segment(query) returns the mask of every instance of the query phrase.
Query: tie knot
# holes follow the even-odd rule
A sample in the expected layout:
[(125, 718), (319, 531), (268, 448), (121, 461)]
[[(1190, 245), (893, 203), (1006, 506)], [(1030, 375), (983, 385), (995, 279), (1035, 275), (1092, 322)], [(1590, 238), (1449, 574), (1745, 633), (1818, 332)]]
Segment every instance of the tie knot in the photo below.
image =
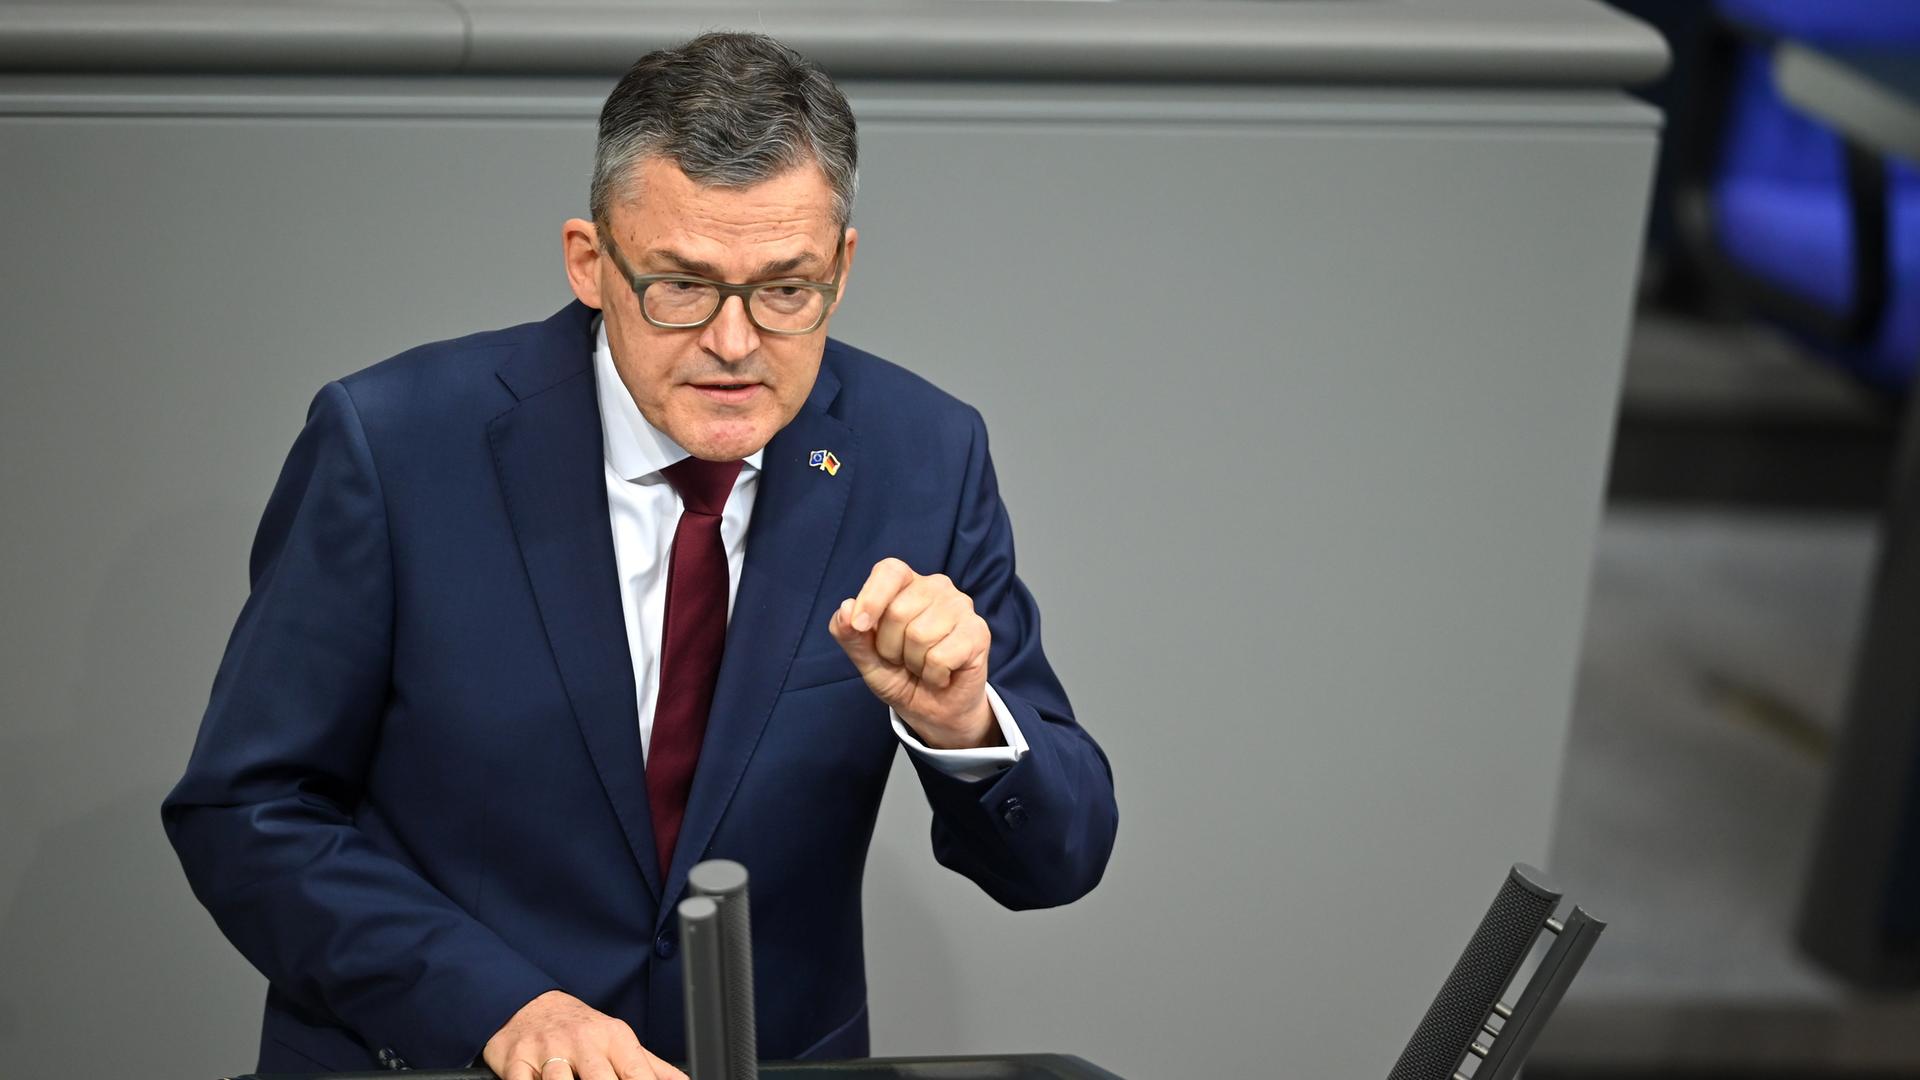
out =
[(715, 516), (720, 515), (744, 462), (739, 460), (714, 462), (691, 456), (662, 470), (662, 474), (680, 496), (687, 511)]

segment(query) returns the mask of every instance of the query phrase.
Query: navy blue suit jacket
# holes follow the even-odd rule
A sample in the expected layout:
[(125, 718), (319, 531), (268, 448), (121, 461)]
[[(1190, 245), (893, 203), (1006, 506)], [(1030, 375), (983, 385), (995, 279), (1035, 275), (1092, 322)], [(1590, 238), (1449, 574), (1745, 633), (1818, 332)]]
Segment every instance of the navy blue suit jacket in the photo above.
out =
[[(674, 907), (697, 860), (738, 859), (752, 874), (760, 1047), (765, 1058), (862, 1056), (868, 1048), (861, 920), (861, 872), (896, 742), (885, 713), (826, 630), (830, 614), (886, 555), (951, 576), (991, 625), (990, 677), (1032, 748), (1019, 763), (986, 781), (964, 782), (914, 762), (933, 810), (933, 855), (1010, 908), (1056, 905), (1080, 897), (1102, 876), (1117, 820), (1106, 759), (1078, 724), (1041, 648), (1037, 607), (1015, 574), (1013, 543), (978, 414), (900, 367), (831, 341), (807, 405), (769, 443), (711, 717), (674, 860), (662, 870), (655, 856), (602, 468), (590, 309), (576, 303), (545, 321), (417, 348), (322, 389), (265, 510), (251, 558), (252, 589), (229, 642), (189, 766), (163, 807), (163, 821), (195, 892), (230, 939), (270, 979), (259, 1071), (464, 1065), (524, 1002), (557, 987), (628, 1023), (656, 1054), (685, 1060)], [(843, 462), (836, 476), (806, 464), (810, 450), (829, 449)]]

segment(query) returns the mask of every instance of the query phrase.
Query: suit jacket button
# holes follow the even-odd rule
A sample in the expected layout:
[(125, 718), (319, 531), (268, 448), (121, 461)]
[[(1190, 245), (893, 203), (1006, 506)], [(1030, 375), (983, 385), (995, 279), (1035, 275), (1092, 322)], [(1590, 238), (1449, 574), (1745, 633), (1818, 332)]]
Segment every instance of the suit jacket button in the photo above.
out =
[(669, 930), (663, 930), (657, 937), (654, 943), (654, 952), (661, 959), (672, 959), (677, 952), (677, 944), (673, 932)]
[(1016, 830), (1022, 828), (1028, 821), (1029, 813), (1027, 809), (1018, 797), (1010, 797), (1001, 803), (1001, 815), (1004, 823), (1009, 830)]

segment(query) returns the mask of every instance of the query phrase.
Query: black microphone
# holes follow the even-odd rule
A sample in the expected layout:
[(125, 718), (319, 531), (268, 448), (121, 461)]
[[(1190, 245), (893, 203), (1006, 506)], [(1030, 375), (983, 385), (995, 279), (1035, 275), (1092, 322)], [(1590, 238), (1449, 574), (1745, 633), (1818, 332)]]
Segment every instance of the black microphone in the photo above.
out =
[[(1564, 925), (1551, 917), (1562, 895), (1539, 870), (1516, 862), (1462, 954), (1391, 1071), (1388, 1080), (1510, 1080), (1605, 925), (1576, 906)], [(1532, 951), (1542, 929), (1558, 936), (1512, 1007), (1500, 999)], [(1470, 1075), (1459, 1071), (1469, 1055), (1480, 1059)]]

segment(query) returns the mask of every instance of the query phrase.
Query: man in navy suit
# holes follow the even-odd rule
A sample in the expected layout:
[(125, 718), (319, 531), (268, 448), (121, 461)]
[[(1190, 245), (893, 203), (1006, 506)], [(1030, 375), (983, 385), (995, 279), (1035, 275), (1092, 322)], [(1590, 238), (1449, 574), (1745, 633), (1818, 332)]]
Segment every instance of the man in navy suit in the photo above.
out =
[(854, 121), (843, 96), (819, 70), (769, 38), (721, 33), (642, 58), (613, 91), (602, 113), (589, 219), (563, 225), (566, 271), (578, 301), (543, 322), (422, 346), (323, 388), (265, 510), (251, 560), (252, 590), (226, 650), (191, 762), (162, 815), (197, 896), (269, 982), (260, 1071), (457, 1066), (478, 1058), (507, 1080), (623, 1080), (682, 1076), (683, 1028), (674, 910), (696, 861), (735, 858), (753, 875), (760, 1049), (767, 1058), (862, 1056), (868, 1048), (860, 908), (863, 863), (890, 762), (904, 743), (932, 808), (934, 856), (1012, 909), (1068, 903), (1095, 885), (1110, 853), (1117, 819), (1107, 761), (1078, 723), (1041, 649), (1037, 608), (1015, 573), (1012, 537), (978, 414), (907, 371), (825, 337), (853, 269)]

